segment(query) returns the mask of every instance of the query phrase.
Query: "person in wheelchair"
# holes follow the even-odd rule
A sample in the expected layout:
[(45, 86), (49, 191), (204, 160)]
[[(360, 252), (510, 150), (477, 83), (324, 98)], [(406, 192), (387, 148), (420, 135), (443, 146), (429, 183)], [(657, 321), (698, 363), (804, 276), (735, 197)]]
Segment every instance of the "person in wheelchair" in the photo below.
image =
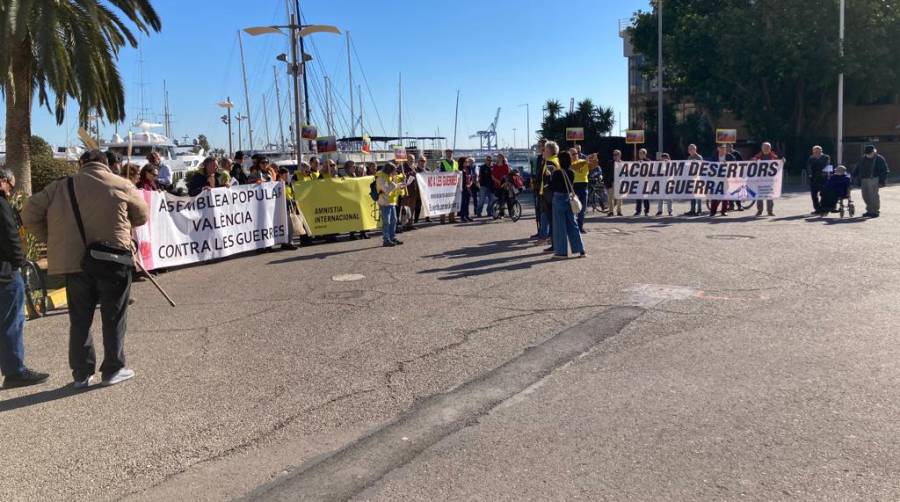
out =
[(827, 215), (828, 213), (837, 211), (837, 205), (840, 199), (850, 198), (851, 177), (847, 173), (846, 166), (840, 165), (835, 168), (833, 174), (828, 175), (824, 188), (821, 205), (822, 210), (820, 214)]

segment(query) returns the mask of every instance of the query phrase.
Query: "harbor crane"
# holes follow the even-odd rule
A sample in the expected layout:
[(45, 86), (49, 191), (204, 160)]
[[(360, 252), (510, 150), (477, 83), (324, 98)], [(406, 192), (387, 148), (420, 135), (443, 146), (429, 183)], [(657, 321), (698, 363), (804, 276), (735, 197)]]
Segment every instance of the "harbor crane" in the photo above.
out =
[(497, 136), (496, 130), (499, 119), (501, 108), (498, 107), (495, 117), (487, 130), (477, 131), (474, 135), (470, 135), (470, 139), (479, 138), (480, 142), (480, 150), (494, 150), (498, 149)]

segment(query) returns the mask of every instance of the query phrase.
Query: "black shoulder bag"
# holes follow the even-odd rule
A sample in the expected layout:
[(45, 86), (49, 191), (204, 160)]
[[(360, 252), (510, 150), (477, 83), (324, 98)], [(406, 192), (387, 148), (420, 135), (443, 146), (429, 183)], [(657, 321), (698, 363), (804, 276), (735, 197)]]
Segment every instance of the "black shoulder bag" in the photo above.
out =
[(80, 234), (86, 249), (85, 255), (82, 259), (82, 270), (87, 274), (97, 279), (112, 280), (121, 280), (128, 276), (129, 271), (134, 267), (132, 250), (124, 248), (117, 244), (106, 241), (87, 243), (83, 222), (75, 193), (73, 177), (68, 177), (68, 188), (70, 200)]

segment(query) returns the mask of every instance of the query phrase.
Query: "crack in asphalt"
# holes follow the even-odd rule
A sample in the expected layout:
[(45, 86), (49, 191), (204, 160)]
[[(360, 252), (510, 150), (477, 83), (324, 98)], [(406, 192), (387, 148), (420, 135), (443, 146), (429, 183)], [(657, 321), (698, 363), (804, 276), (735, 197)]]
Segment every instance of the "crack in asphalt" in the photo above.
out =
[[(301, 467), (262, 486), (246, 496), (243, 500), (345, 500), (374, 485), (389, 473), (409, 463), (428, 448), (450, 435), (477, 422), (478, 418), (551, 374), (559, 368), (595, 347), (603, 341), (617, 334), (647, 311), (643, 308), (622, 306), (614, 308), (567, 329), (538, 345), (526, 349), (517, 357), (451, 390), (433, 395), (421, 401), (394, 421), (347, 445), (325, 458), (311, 460)], [(535, 315), (528, 313), (516, 317)]]
[[(212, 462), (246, 450), (269, 438), (290, 425), (306, 414), (315, 412), (337, 403), (377, 391), (377, 388), (367, 388), (338, 395), (313, 406), (300, 410), (277, 421), (273, 426), (251, 438), (208, 457), (201, 459), (174, 472), (169, 473), (154, 483), (143, 488), (122, 494), (121, 498), (139, 495), (162, 485), (170, 481), (179, 475), (202, 464)], [(214, 427), (209, 425), (208, 430)]]

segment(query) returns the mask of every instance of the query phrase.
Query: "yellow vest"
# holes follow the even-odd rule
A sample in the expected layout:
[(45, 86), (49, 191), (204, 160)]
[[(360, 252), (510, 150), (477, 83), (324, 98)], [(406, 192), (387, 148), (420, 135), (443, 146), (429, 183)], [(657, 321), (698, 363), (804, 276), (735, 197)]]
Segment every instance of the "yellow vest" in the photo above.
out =
[(590, 168), (587, 160), (580, 160), (572, 163), (572, 168), (574, 172), (574, 183), (588, 183), (589, 177)]
[(296, 171), (294, 176), (296, 181), (301, 182), (305, 182), (314, 180), (319, 178), (319, 172), (312, 172), (309, 174), (302, 173), (301, 171)]
[(388, 182), (396, 184), (400, 182), (397, 179), (397, 175), (388, 177), (384, 172), (379, 171), (376, 175), (376, 187), (378, 187), (379, 192), (379, 199), (384, 195), (387, 199), (389, 205), (397, 205), (402, 190), (397, 189), (390, 193), (381, 192), (378, 181), (379, 177), (382, 183)]
[(441, 162), (441, 170), (445, 172), (459, 172), (457, 160), (452, 160), (442, 159)]
[[(540, 189), (539, 193), (541, 196), (544, 192), (544, 188), (543, 175), (550, 174), (552, 170), (556, 170), (560, 169), (559, 161), (557, 156), (554, 156), (545, 160), (541, 172)], [(552, 165), (548, 169), (548, 164)]]

